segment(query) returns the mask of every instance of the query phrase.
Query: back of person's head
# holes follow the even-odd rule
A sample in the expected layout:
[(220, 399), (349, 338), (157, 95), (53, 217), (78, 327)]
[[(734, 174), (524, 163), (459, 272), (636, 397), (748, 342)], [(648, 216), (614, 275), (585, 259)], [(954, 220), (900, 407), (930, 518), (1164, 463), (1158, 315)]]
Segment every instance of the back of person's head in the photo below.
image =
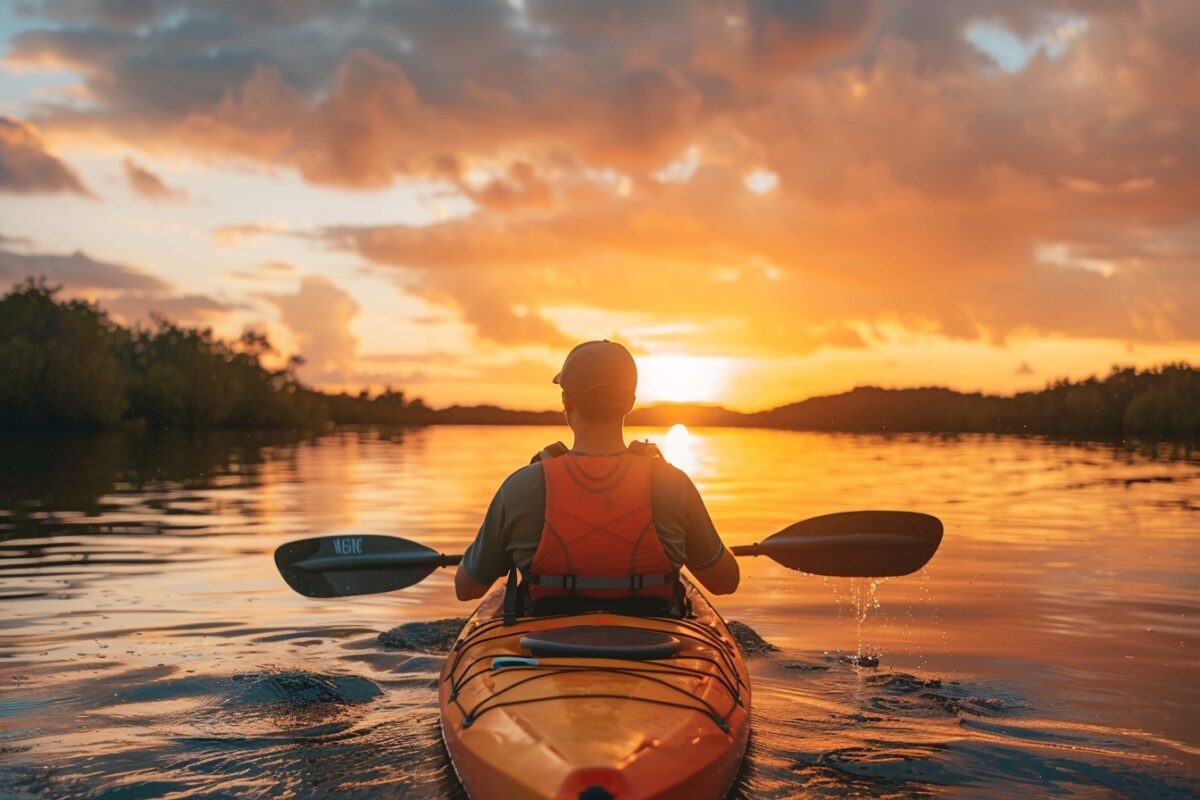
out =
[(633, 406), (637, 381), (637, 369), (633, 358), (623, 346), (607, 340), (586, 342), (573, 348), (565, 359), (562, 369), (553, 379), (571, 399), (583, 419), (595, 423), (619, 423)]

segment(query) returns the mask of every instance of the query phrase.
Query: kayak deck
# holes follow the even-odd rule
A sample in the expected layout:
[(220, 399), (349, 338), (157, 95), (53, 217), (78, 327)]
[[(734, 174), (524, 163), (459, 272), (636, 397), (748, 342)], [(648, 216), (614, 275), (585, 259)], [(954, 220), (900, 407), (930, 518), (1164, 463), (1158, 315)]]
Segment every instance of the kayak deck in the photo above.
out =
[[(693, 616), (681, 619), (594, 613), (564, 617), (520, 618), (514, 626), (505, 626), (501, 618), (502, 588), (488, 595), (463, 630), (441, 673), (440, 687), (442, 731), (452, 762), (471, 798), (638, 799), (688, 796), (690, 800), (722, 797), (736, 775), (749, 735), (750, 679), (732, 636), (705, 596), (687, 584)], [(594, 627), (600, 640), (607, 627), (676, 639), (671, 656), (646, 658), (584, 648), (583, 655), (543, 655), (536, 658), (521, 644), (566, 628)]]

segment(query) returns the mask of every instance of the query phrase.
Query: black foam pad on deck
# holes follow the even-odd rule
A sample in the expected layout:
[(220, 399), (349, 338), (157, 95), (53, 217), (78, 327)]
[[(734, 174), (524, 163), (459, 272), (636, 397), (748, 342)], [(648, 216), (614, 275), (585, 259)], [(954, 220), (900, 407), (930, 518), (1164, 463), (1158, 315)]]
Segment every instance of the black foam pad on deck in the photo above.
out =
[(583, 625), (530, 633), (520, 638), (520, 646), (529, 650), (537, 657), (563, 657), (620, 658), (646, 660), (672, 657), (679, 651), (681, 644), (679, 639), (664, 632), (619, 626)]

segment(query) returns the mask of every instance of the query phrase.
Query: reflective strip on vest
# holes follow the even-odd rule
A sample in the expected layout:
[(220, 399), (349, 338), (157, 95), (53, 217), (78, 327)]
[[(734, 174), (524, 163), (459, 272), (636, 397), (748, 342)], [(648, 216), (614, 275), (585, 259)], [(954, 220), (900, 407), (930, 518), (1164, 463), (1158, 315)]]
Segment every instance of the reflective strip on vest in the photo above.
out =
[(525, 576), (531, 599), (566, 595), (596, 598), (658, 597), (671, 601), (674, 597), (677, 571), (665, 553), (653, 521), (651, 501), (652, 458), (629, 453), (612, 456), (577, 456), (569, 454), (542, 460), (546, 486), (545, 523), (535, 556)]
[(545, 587), (564, 589), (568, 591), (581, 590), (611, 590), (626, 589), (635, 590), (645, 587), (671, 585), (678, 578), (678, 573), (673, 572), (668, 574), (643, 576), (639, 575), (613, 578), (599, 577), (583, 577), (572, 575), (557, 576), (535, 575), (526, 575), (526, 579), (530, 584)]

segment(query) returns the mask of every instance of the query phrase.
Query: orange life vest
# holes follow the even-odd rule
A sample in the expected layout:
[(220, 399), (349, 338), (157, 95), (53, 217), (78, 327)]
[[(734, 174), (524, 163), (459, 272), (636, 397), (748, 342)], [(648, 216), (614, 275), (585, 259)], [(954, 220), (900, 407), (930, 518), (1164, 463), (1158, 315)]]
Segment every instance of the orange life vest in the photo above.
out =
[(651, 498), (652, 459), (659, 455), (656, 447), (643, 445), (614, 456), (577, 456), (546, 449), (541, 455), (546, 487), (545, 520), (541, 537), (529, 569), (524, 575), (527, 590), (535, 605), (539, 599), (567, 596), (597, 600), (640, 597), (661, 599), (669, 605), (675, 601), (678, 572), (665, 553), (653, 520)]

